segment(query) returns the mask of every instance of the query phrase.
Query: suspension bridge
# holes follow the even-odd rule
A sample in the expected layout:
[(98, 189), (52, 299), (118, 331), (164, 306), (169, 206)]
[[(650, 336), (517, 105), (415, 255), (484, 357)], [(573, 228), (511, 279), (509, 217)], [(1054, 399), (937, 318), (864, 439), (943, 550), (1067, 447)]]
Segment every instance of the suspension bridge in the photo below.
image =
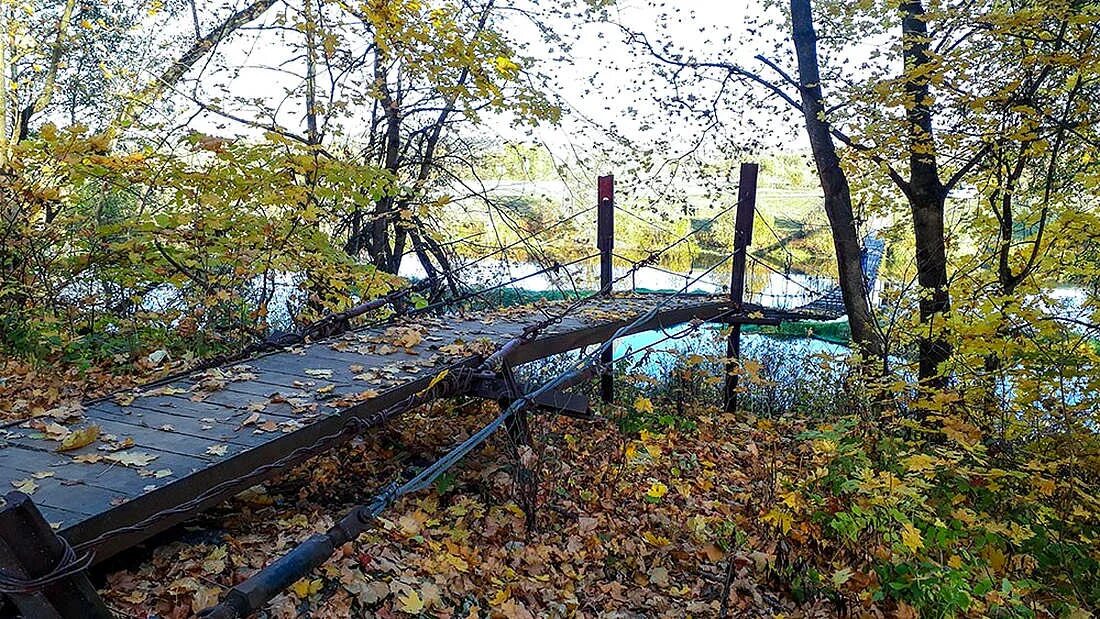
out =
[[(755, 302), (746, 284), (755, 209), (756, 166), (744, 165), (737, 203), (714, 214), (712, 221), (736, 210), (734, 248), (721, 260), (686, 281), (680, 290), (655, 295), (621, 290), (641, 269), (657, 267), (661, 255), (687, 240), (698, 228), (615, 273), (613, 180), (602, 176), (596, 208), (601, 275), (599, 292), (554, 302), (499, 308), (463, 309), (461, 303), (521, 283), (515, 280), (475, 290), (454, 290), (448, 299), (410, 310), (407, 296), (437, 282), (420, 282), (249, 349), (245, 355), (83, 405), (76, 427), (96, 427), (97, 433), (89, 444), (66, 450), (65, 432), (54, 419), (43, 418), (5, 425), (0, 460), (0, 483), (13, 488), (0, 512), (0, 591), (27, 617), (110, 617), (87, 578), (85, 569), (355, 436), (394, 420), (410, 409), (445, 397), (481, 397), (501, 402), (501, 415), (408, 481), (399, 480), (380, 490), (375, 500), (352, 511), (327, 533), (317, 535), (231, 591), (206, 617), (245, 617), (362, 531), (396, 498), (425, 488), (501, 426), (522, 442), (529, 409), (588, 418), (589, 401), (567, 389), (599, 376), (603, 398), (611, 399), (611, 354), (614, 341), (630, 334), (684, 325), (693, 330), (708, 322), (731, 324), (730, 357), (738, 355), (740, 325), (838, 317), (844, 312), (837, 290), (812, 291), (814, 299), (780, 308)], [(569, 369), (536, 389), (518, 382), (512, 370), (516, 366), (578, 349), (585, 352)], [(731, 277), (727, 294), (689, 294), (693, 284), (722, 271)], [(871, 288), (883, 247), (870, 242), (864, 259)], [(350, 329), (351, 321), (389, 307), (394, 315)], [(553, 263), (543, 271), (568, 280), (571, 266)], [(727, 399), (736, 397), (736, 372), (727, 376)]]

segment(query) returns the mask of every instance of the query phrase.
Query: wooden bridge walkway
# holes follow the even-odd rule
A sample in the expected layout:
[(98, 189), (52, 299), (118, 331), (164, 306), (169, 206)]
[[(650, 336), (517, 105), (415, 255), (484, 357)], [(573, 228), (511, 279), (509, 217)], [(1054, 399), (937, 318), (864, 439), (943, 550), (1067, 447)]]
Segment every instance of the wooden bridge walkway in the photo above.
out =
[[(526, 305), (473, 315), (421, 317), (399, 321), (388, 327), (356, 331), (86, 403), (80, 420), (67, 419), (70, 429), (97, 425), (101, 433), (95, 442), (75, 450), (58, 452), (61, 420), (47, 416), (4, 426), (0, 456), (0, 486), (26, 491), (46, 517), (72, 545), (79, 546), (110, 531), (140, 523), (155, 514), (184, 505), (215, 486), (230, 482), (213, 497), (140, 531), (107, 537), (95, 545), (96, 560), (103, 560), (245, 489), (256, 481), (235, 480), (339, 429), (349, 416), (368, 416), (425, 389), (436, 376), (449, 369), (476, 366), (487, 352), (520, 334), (524, 326), (545, 318), (547, 309)], [(533, 342), (516, 349), (508, 361), (517, 365), (602, 341), (665, 298), (657, 295), (619, 295), (587, 304), (583, 310), (558, 322)], [(732, 316), (728, 297), (677, 297), (637, 331), (673, 326), (695, 320), (766, 324), (802, 317), (798, 314), (748, 305)]]

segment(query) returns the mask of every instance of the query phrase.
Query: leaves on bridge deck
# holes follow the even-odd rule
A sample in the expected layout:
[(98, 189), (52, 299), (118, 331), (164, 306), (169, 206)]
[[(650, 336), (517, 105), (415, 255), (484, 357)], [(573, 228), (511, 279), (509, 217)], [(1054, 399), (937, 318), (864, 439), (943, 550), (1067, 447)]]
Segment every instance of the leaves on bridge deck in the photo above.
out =
[(77, 430), (70, 431), (61, 441), (56, 450), (60, 452), (74, 450), (89, 445), (98, 439), (100, 432), (99, 426), (93, 424)]

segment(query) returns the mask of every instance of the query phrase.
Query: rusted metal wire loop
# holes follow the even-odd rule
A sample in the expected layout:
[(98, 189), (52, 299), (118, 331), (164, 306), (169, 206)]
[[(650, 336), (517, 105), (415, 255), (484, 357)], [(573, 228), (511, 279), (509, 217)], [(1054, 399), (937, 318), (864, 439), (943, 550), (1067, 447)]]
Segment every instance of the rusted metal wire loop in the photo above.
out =
[(63, 553), (57, 565), (47, 573), (36, 577), (26, 577), (16, 576), (0, 570), (0, 594), (25, 594), (38, 592), (53, 584), (88, 568), (94, 560), (94, 552), (86, 552), (78, 556), (76, 552), (64, 537), (57, 536), (63, 546)]

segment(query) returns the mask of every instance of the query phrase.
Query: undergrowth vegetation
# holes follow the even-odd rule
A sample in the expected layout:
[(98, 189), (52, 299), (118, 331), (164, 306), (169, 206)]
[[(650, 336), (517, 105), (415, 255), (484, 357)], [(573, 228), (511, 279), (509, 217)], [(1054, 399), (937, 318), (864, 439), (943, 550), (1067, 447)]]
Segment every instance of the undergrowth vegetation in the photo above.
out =
[[(1099, 470), (1095, 434), (1048, 432), (1006, 442), (1001, 435), (988, 435), (972, 422), (965, 393), (943, 390), (930, 401), (906, 402), (899, 397), (874, 402), (860, 374), (844, 360), (826, 356), (793, 356), (774, 344), (755, 351), (763, 361), (748, 360), (742, 365), (741, 402), (745, 420), (758, 434), (754, 447), (770, 474), (756, 520), (738, 523), (738, 531), (751, 530), (750, 540), (777, 542), (777, 554), (765, 570), (783, 583), (795, 601), (825, 597), (849, 612), (887, 605), (903, 616), (1081, 616), (1100, 605), (1100, 501), (1097, 497)], [(684, 426), (677, 416), (683, 409), (678, 390), (715, 375), (696, 354), (683, 359), (667, 384), (650, 399), (641, 396), (627, 416), (643, 423), (643, 433)]]

